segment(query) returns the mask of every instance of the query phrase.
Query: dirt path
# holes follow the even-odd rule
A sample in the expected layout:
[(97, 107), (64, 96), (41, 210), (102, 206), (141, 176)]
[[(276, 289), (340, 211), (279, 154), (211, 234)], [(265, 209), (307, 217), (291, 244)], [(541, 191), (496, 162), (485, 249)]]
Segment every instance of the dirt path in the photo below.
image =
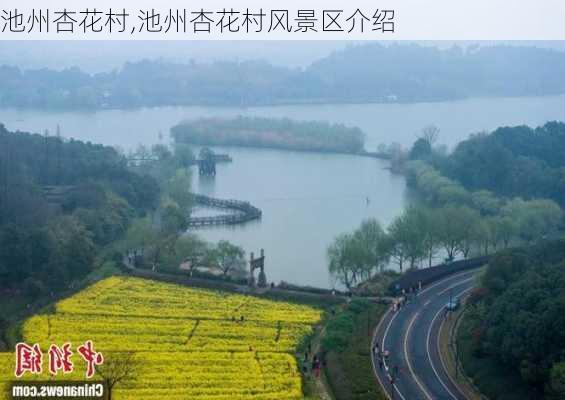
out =
[[(311, 349), (312, 351), (309, 357), (308, 364), (308, 371), (305, 375), (305, 383), (307, 387), (307, 399), (326, 400), (334, 400), (335, 398), (333, 395), (323, 369), (322, 370), (318, 379), (313, 374), (310, 367), (311, 366), (312, 356), (315, 354), (319, 354), (321, 350), (321, 339), (325, 333), (325, 323), (322, 328), (315, 336), (311, 342)], [(304, 354), (297, 354), (297, 357), (301, 357), (300, 360), (302, 362), (304, 358)]]

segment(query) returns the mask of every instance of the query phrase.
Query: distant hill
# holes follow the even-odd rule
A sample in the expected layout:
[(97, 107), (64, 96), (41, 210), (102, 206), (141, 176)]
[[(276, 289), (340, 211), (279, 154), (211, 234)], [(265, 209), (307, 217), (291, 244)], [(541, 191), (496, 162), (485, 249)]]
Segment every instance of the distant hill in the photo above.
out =
[(387, 47), (376, 43), (351, 47), (335, 52), (303, 69), (279, 67), (258, 61), (177, 64), (161, 61), (143, 61), (126, 64), (119, 70), (108, 73), (88, 74), (77, 68), (55, 71), (46, 69), (21, 71), (18, 67), (0, 66), (0, 106), (43, 108), (122, 108), (173, 105), (220, 105), (239, 106), (313, 103), (414, 102), (451, 100), (472, 97), (513, 96), (541, 96), (565, 93), (565, 52), (532, 47), (499, 46), (440, 49), (412, 44), (394, 44)]
[(471, 48), (465, 51), (458, 47), (446, 50), (415, 45), (394, 45), (386, 47), (378, 44), (372, 44), (350, 48), (337, 52), (311, 65), (305, 73), (317, 78), (319, 87), (324, 89), (320, 97), (339, 98), (343, 101), (375, 101), (393, 99), (402, 102), (450, 99), (483, 96), (532, 96), (549, 95), (565, 93), (565, 53), (552, 50), (529, 47), (502, 46)]

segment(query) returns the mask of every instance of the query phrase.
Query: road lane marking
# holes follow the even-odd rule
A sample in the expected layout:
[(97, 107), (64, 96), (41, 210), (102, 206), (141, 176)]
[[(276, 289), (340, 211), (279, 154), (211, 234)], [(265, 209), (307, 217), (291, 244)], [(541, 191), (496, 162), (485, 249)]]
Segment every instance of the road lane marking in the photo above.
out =
[[(371, 341), (371, 359), (373, 370), (378, 381), (380, 385), (384, 390), (386, 397), (390, 400), (392, 399), (388, 392), (388, 391), (380, 378), (379, 373), (376, 368), (373, 350), (373, 347), (376, 340), (378, 342), (377, 334), (382, 324), (385, 319), (391, 312), (392, 308), (389, 308), (383, 316), (377, 325), (374, 331), (372, 340)], [(400, 392), (399, 391), (400, 398), (405, 399)], [(385, 364), (385, 369), (388, 373), (388, 369)], [(384, 365), (384, 360), (383, 363)]]
[[(400, 311), (401, 310), (397, 310), (394, 314), (388, 324), (383, 335), (382, 344), (380, 349), (384, 352), (385, 348), (384, 347), (387, 335), (395, 318), (396, 318)], [(384, 367), (387, 372), (389, 378), (390, 380), (391, 376), (388, 373), (389, 368), (388, 367), (386, 363), (386, 360), (383, 356), (383, 363)], [(403, 400), (405, 400), (405, 398), (402, 394), (398, 388), (396, 384), (393, 386), (396, 391)], [(385, 391), (386, 393), (386, 388)]]
[(434, 400), (429, 394), (424, 386), (416, 375), (411, 364), (410, 359), (408, 355), (408, 337), (409, 339), (411, 329), (416, 319), (420, 315), (418, 310), (412, 318), (409, 324), (405, 333), (404, 340), (404, 354), (410, 373), (428, 400)]
[[(427, 333), (426, 344), (426, 350), (428, 359), (434, 373), (436, 377), (441, 384), (453, 399), (458, 400), (458, 399), (450, 390), (440, 377), (435, 367), (431, 356), (429, 343), (431, 338), (431, 332), (435, 321), (440, 314), (444, 311), (444, 307), (442, 306), (433, 318), (431, 322)], [(441, 354), (440, 357), (441, 360)], [(439, 338), (439, 333), (438, 336)]]
[[(442, 367), (445, 373), (453, 384), (463, 396), (467, 400), (467, 396), (463, 393), (462, 393), (457, 384), (452, 377), (447, 371), (447, 368), (441, 355), (440, 340), (440, 334), (442, 327), (445, 322), (446, 321), (442, 321), (438, 329), (438, 332), (436, 344), (438, 351), (439, 356)], [(471, 287), (461, 292), (459, 295), (460, 296), (474, 288), (474, 286)], [(458, 365), (456, 364), (455, 368), (458, 368)]]
[(470, 271), (466, 271), (458, 273), (457, 274), (446, 277), (432, 285), (425, 288), (417, 294), (419, 296), (423, 294), (437, 286), (455, 278), (468, 274), (472, 274), (476, 273), (475, 269)]
[(474, 280), (474, 276), (470, 278), (466, 279), (450, 286), (439, 293), (438, 292), (437, 296), (441, 296), (442, 295), (450, 290), (454, 289), (454, 288), (462, 285), (470, 281)]

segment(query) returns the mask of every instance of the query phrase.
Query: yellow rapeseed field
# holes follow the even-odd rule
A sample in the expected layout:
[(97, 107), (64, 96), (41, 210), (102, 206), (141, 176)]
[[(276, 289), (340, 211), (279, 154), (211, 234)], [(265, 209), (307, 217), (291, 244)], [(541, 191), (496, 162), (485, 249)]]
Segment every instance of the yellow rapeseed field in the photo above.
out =
[[(45, 354), (51, 344), (61, 345), (70, 341), (74, 349), (88, 340), (92, 340), (97, 351), (102, 352), (107, 359), (118, 359), (128, 353), (133, 363), (133, 375), (118, 384), (113, 393), (113, 398), (118, 400), (141, 399), (164, 399), (168, 400), (187, 399), (216, 400), (261, 399), (268, 400), (302, 398), (301, 379), (293, 353), (297, 345), (304, 336), (312, 332), (312, 326), (320, 321), (321, 311), (311, 307), (224, 292), (192, 288), (130, 277), (112, 277), (98, 283), (55, 305), (55, 314), (34, 316), (25, 322), (22, 333), (26, 344), (39, 344)], [(0, 353), (0, 386), (13, 379), (15, 358), (14, 353)], [(84, 366), (77, 354), (72, 359), (79, 368), (69, 376), (58, 375), (56, 379), (84, 379)], [(6, 392), (3, 387), (0, 393), (0, 400)], [(28, 374), (22, 379), (35, 379)], [(48, 358), (44, 355), (44, 371)], [(43, 379), (50, 379), (45, 371)]]

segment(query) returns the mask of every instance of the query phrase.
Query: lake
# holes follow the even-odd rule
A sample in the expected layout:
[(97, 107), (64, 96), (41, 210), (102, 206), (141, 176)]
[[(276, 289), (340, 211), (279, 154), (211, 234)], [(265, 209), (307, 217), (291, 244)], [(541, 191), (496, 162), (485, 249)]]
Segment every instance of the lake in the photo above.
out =
[[(340, 233), (354, 229), (364, 218), (375, 217), (385, 225), (401, 212), (407, 201), (404, 178), (389, 174), (384, 161), (354, 156), (236, 148), (220, 149), (232, 155), (234, 163), (219, 164), (216, 179), (203, 179), (194, 174), (193, 189), (200, 193), (221, 198), (232, 198), (249, 201), (263, 210), (263, 220), (240, 226), (199, 229), (198, 233), (209, 240), (227, 239), (243, 246), (247, 253), (265, 248), (267, 280), (277, 282), (282, 280), (300, 284), (331, 287), (332, 283), (327, 272), (326, 248), (333, 238)], [(45, 128), (53, 135), (59, 125), (62, 136), (130, 149), (141, 143), (148, 145), (168, 140), (168, 128), (182, 120), (201, 117), (241, 115), (271, 117), (287, 117), (300, 120), (324, 120), (359, 127), (367, 133), (366, 148), (373, 151), (379, 143), (399, 143), (406, 147), (411, 145), (421, 128), (432, 123), (441, 129), (439, 142), (452, 147), (471, 133), (493, 129), (499, 126), (526, 124), (536, 126), (550, 120), (565, 120), (565, 96), (534, 98), (473, 99), (449, 102), (406, 104), (307, 105), (251, 108), (178, 107), (131, 110), (108, 110), (96, 112), (49, 112), (9, 109), (0, 109), (0, 121), (9, 129), (44, 133)]]

